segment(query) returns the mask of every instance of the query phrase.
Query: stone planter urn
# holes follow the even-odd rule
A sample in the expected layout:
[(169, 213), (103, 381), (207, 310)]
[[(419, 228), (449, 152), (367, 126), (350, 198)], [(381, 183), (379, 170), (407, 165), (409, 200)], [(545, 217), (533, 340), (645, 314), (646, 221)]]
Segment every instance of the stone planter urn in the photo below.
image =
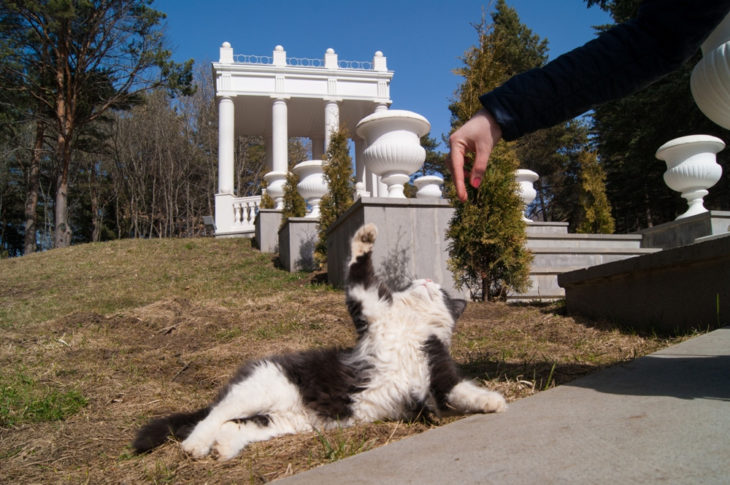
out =
[(728, 15), (711, 34), (702, 45), (703, 58), (697, 63), (692, 72), (690, 83), (691, 91), (697, 105), (706, 116), (715, 123), (730, 130), (730, 15)]
[(416, 194), (416, 198), (423, 199), (442, 199), (442, 193), (441, 186), (444, 181), (442, 177), (435, 175), (425, 175), (415, 179), (414, 183), (418, 190)]
[(420, 137), (426, 135), (430, 129), (430, 123), (422, 116), (414, 112), (402, 110), (384, 110), (372, 114), (360, 120), (356, 127), (356, 133), (365, 140), (366, 146), (362, 154), (367, 171), (381, 176), (381, 181), (388, 185), (388, 197), (395, 198), (405, 198), (403, 190), (411, 175), (422, 167), (426, 155), (425, 150), (420, 144)]
[(725, 147), (725, 143), (718, 138), (707, 135), (691, 135), (671, 140), (660, 147), (655, 154), (657, 158), (666, 162), (667, 170), (664, 174), (664, 181), (671, 189), (681, 193), (681, 196), (687, 200), (689, 207), (687, 211), (676, 218), (676, 220), (707, 212), (702, 200), (708, 193), (708, 189), (718, 182), (722, 174), (722, 168), (716, 161), (716, 154)]
[(324, 178), (323, 171), (323, 160), (310, 160), (299, 163), (291, 169), (299, 178), (299, 182), (297, 185), (297, 190), (311, 208), (305, 217), (314, 219), (320, 217), (320, 202), (322, 197), (327, 193), (328, 187)]
[(539, 176), (536, 172), (525, 169), (519, 169), (515, 171), (515, 179), (518, 185), (518, 193), (524, 204), (524, 209), (522, 219), (525, 222), (534, 222), (526, 216), (527, 208), (529, 204), (533, 202), (537, 195), (537, 193), (533, 186), (534, 182), (538, 180)]
[(284, 205), (283, 199), (287, 173), (278, 171), (273, 171), (264, 175), (264, 179), (267, 183), (267, 194), (275, 201), (275, 210), (282, 210)]

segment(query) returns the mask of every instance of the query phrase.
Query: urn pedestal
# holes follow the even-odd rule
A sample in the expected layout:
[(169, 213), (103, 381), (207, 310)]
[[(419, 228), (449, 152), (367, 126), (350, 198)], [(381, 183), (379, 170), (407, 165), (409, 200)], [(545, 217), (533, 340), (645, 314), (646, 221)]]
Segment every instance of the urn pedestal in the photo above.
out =
[(524, 206), (522, 221), (530, 223), (528, 222), (534, 222), (526, 216), (527, 208), (534, 200), (537, 194), (533, 186), (534, 182), (538, 180), (539, 176), (536, 172), (525, 169), (519, 169), (515, 171), (515, 179), (518, 185), (518, 193), (523, 202)]
[(730, 13), (710, 35), (702, 45), (703, 57), (695, 66), (691, 75), (690, 84), (691, 91), (696, 103), (702, 112), (711, 120), (726, 129), (730, 129)]
[(442, 198), (442, 193), (441, 186), (444, 182), (442, 177), (435, 175), (425, 175), (415, 179), (414, 183), (418, 190), (415, 198), (436, 200)]
[(287, 173), (279, 171), (273, 171), (264, 175), (264, 179), (267, 183), (267, 194), (275, 201), (275, 210), (282, 210), (284, 206), (283, 199)]
[(423, 164), (426, 154), (425, 150), (420, 144), (420, 138), (428, 133), (430, 129), (430, 124), (422, 115), (404, 110), (384, 110), (372, 114), (364, 118), (357, 124), (356, 133), (365, 140), (366, 146), (362, 153), (363, 159), (368, 172), (381, 176), (381, 180), (388, 186), (388, 197), (397, 198), (405, 198), (403, 190), (412, 173), (416, 172)]
[(297, 190), (311, 208), (305, 217), (309, 219), (320, 218), (320, 203), (321, 199), (327, 192), (328, 188), (323, 173), (323, 160), (310, 160), (299, 163), (291, 169), (299, 178), (299, 182), (297, 185)]
[(716, 161), (716, 154), (725, 147), (724, 142), (718, 138), (707, 135), (691, 135), (671, 140), (660, 147), (655, 154), (657, 158), (666, 162), (667, 170), (664, 174), (664, 181), (671, 189), (680, 192), (682, 197), (687, 200), (689, 207), (687, 211), (676, 218), (676, 220), (707, 212), (702, 200), (708, 193), (708, 189), (718, 182), (722, 174), (722, 168)]

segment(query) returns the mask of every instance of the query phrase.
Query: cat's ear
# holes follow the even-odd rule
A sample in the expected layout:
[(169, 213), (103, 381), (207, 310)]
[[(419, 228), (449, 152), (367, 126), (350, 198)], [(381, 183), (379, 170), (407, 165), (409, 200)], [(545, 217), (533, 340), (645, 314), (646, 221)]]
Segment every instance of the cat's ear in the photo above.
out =
[(467, 301), (460, 299), (451, 299), (447, 294), (445, 297), (446, 304), (455, 322), (461, 316), (465, 309), (467, 305)]

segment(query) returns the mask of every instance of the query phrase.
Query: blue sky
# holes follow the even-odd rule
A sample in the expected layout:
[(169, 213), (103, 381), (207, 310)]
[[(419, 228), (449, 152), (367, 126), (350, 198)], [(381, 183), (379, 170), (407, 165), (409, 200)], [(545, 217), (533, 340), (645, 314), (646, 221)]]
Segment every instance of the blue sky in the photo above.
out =
[[(472, 24), (479, 22), (483, 13), (491, 13), (489, 1), (461, 0), (369, 0), (365, 1), (223, 0), (156, 0), (153, 6), (167, 14), (166, 34), (175, 59), (179, 61), (194, 58), (197, 63), (208, 63), (218, 59), (218, 48), (224, 40), (230, 42), (236, 54), (270, 55), (276, 45), (283, 45), (289, 57), (322, 58), (327, 48), (334, 48), (340, 59), (370, 61), (375, 51), (381, 50), (387, 58), (389, 69), (395, 72), (391, 85), (392, 108), (412, 110), (426, 117), (432, 124), (431, 135), (437, 139), (449, 131), (449, 101), (461, 80), (452, 71), (461, 65), (460, 56), (478, 40)], [(610, 23), (610, 16), (596, 7), (588, 9), (583, 0), (507, 0), (518, 13), (521, 21), (541, 37), (548, 40), (551, 59), (594, 38), (592, 26)]]

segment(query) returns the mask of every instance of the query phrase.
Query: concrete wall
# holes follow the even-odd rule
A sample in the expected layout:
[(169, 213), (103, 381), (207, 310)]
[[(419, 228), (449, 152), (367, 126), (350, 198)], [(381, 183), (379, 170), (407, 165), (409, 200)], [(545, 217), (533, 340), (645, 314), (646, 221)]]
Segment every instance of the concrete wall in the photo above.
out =
[(282, 211), (273, 209), (260, 209), (255, 220), (255, 241), (256, 245), (261, 252), (270, 253), (277, 253), (279, 241), (278, 232), (282, 217)]
[(279, 259), (284, 268), (290, 272), (301, 271), (313, 271), (316, 267), (314, 259), (314, 251), (318, 238), (319, 219), (303, 218), (289, 218), (279, 231), (279, 241), (278, 245), (279, 251)]
[(640, 329), (670, 331), (678, 329), (706, 328), (730, 324), (730, 235), (723, 235), (687, 246), (562, 274), (558, 278), (559, 284), (565, 288), (568, 313), (595, 319), (607, 319)]
[(374, 266), (380, 277), (396, 287), (402, 282), (417, 278), (429, 278), (436, 282), (456, 296), (452, 276), (446, 265), (448, 257), (446, 233), (453, 211), (447, 200), (427, 201), (420, 199), (367, 198), (358, 200), (331, 228), (328, 237), (328, 281), (335, 286), (342, 287), (345, 281), (347, 264), (350, 256), (350, 241), (357, 229), (365, 223), (375, 223), (380, 233), (373, 249)]

